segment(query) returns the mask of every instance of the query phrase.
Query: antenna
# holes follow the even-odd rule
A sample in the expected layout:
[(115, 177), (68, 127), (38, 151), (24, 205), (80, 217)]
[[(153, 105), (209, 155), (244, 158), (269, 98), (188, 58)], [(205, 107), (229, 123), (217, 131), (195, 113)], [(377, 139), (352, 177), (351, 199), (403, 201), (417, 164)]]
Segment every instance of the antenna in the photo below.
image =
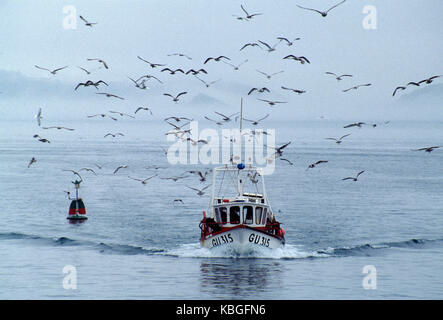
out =
[(240, 163), (237, 164), (238, 174), (238, 178), (237, 185), (239, 197), (243, 195), (242, 185), (243, 187), (242, 177), (241, 173), (245, 166), (242, 161), (242, 154), (243, 156), (242, 147), (242, 120), (243, 102), (243, 98), (241, 98), (240, 115), (240, 139), (239, 144), (240, 142)]

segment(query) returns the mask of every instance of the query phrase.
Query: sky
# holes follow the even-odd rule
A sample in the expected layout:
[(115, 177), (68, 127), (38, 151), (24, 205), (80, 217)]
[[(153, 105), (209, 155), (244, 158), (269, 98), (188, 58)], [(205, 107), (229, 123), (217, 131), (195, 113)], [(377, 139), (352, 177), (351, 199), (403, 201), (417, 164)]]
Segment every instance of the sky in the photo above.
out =
[[(202, 115), (211, 114), (216, 110), (230, 114), (238, 110), (240, 99), (244, 98), (246, 110), (259, 116), (270, 113), (273, 119), (295, 120), (329, 118), (390, 120), (396, 117), (400, 119), (442, 119), (443, 76), (425, 87), (411, 87), (392, 98), (392, 91), (398, 86), (435, 75), (443, 75), (442, 55), (443, 51), (443, 1), (349, 0), (334, 9), (325, 17), (311, 11), (300, 9), (297, 5), (325, 10), (340, 1), (325, 0), (269, 1), (216, 1), (212, 0), (136, 1), (99, 0), (95, 1), (61, 0), (1, 0), (0, 5), (0, 104), (3, 119), (28, 118), (39, 107), (43, 107), (55, 117), (83, 118), (92, 110), (98, 112), (109, 109), (109, 104), (124, 110), (131, 110), (144, 103), (161, 112)], [(220, 80), (209, 88), (191, 75), (170, 75), (151, 68), (136, 56), (174, 68), (205, 68), (209, 74), (200, 76), (206, 81)], [(74, 90), (75, 84), (88, 80), (105, 80), (110, 86), (99, 90), (126, 97), (123, 102), (110, 100), (96, 94), (93, 87)], [(251, 46), (240, 51), (244, 44), (260, 40), (272, 45), (277, 43), (277, 37), (302, 38), (289, 47), (281, 41), (273, 53)], [(145, 73), (157, 76), (164, 84), (149, 80), (149, 90), (138, 90), (127, 77), (137, 78)], [(368, 15), (363, 11), (366, 5), (376, 9), (376, 29), (364, 29), (363, 22)], [(213, 61), (203, 64), (207, 57), (228, 56), (234, 66), (247, 60), (237, 71), (225, 63)], [(248, 21), (237, 20), (234, 15), (243, 16), (242, 5), (251, 13), (262, 13)], [(188, 91), (177, 105), (162, 93), (175, 93)], [(72, 8), (77, 21), (74, 30), (64, 27)], [(70, 66), (55, 75), (36, 69), (35, 64), (49, 69)], [(246, 95), (252, 87), (268, 87), (271, 93)], [(309, 64), (282, 58), (291, 54), (308, 58)], [(326, 71), (354, 76), (336, 82)], [(272, 108), (257, 98), (287, 102)], [(100, 64), (86, 58), (101, 58), (107, 62), (109, 69), (100, 68)], [(306, 90), (300, 95), (282, 90), (281, 86)], [(268, 73), (285, 71), (268, 80), (256, 70)], [(78, 18), (79, 14), (97, 25), (88, 27)], [(372, 85), (343, 93), (344, 89), (367, 83)], [(167, 55), (178, 52), (188, 55), (193, 59)], [(93, 71), (89, 76), (76, 66)]]

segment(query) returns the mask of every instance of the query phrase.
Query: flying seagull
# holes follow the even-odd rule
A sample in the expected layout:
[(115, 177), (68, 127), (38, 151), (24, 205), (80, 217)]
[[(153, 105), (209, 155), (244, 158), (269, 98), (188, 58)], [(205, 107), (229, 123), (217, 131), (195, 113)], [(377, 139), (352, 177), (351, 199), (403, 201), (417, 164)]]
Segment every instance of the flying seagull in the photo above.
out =
[(281, 41), (286, 41), (286, 42), (288, 46), (292, 46), (294, 41), (300, 40), (300, 38), (298, 37), (291, 41), (284, 37), (277, 37), (278, 41), (279, 39), (281, 43)]
[(129, 114), (124, 113), (117, 111), (108, 111), (111, 113), (118, 114), (122, 117), (125, 116), (133, 118), (135, 118), (135, 117)]
[(152, 63), (144, 59), (139, 56), (137, 56), (137, 58), (145, 62), (151, 66), (151, 68), (155, 68), (161, 66), (165, 66), (167, 65), (163, 64)]
[(182, 92), (178, 94), (175, 97), (168, 93), (164, 93), (163, 95), (171, 97), (173, 100), (173, 101), (177, 103), (179, 100), (178, 98), (182, 95), (187, 94), (187, 92)]
[(76, 67), (82, 70), (89, 75), (90, 73), (91, 75), (91, 72), (84, 68), (79, 66)]
[(29, 169), (31, 165), (37, 161), (35, 157), (31, 157), (33, 158), (29, 161), (28, 166)]
[(118, 167), (114, 170), (113, 174), (116, 174), (120, 169), (127, 168), (127, 165), (122, 165)]
[(47, 71), (54, 75), (56, 75), (57, 72), (64, 69), (68, 67), (68, 66), (63, 67), (52, 70), (52, 71), (48, 69), (40, 67), (41, 66), (35, 65), (36, 68)]
[(349, 124), (343, 127), (344, 128), (346, 128), (355, 127), (355, 126), (360, 128), (363, 124), (367, 124), (363, 122), (357, 122), (355, 123)]
[(192, 60), (192, 58), (185, 54), (181, 53), (172, 53), (174, 54), (169, 54), (166, 56), (176, 56), (185, 57), (189, 60)]
[(91, 61), (97, 61), (102, 64), (103, 64), (103, 65), (106, 69), (110, 69), (109, 68), (107, 64), (104, 60), (97, 58), (89, 58), (86, 60)]
[(329, 161), (325, 160), (320, 160), (314, 163), (310, 164), (306, 170), (311, 169), (309, 168), (314, 168), (318, 165), (323, 163), (327, 163)]
[(350, 180), (357, 181), (359, 176), (363, 173), (364, 173), (364, 171), (360, 171), (356, 176), (357, 177), (348, 177), (341, 179), (344, 180)]
[(98, 94), (97, 92), (94, 94), (105, 95), (107, 97), (113, 97), (121, 100), (125, 100), (125, 99), (116, 95), (108, 93), (102, 92), (104, 93), (99, 92)]
[(115, 138), (117, 136), (123, 136), (125, 135), (119, 132), (118, 132), (114, 134), (110, 133), (108, 133), (103, 137), (106, 138), (107, 136), (111, 136)]
[(267, 79), (271, 79), (271, 77), (277, 74), (282, 73), (285, 71), (280, 71), (275, 73), (269, 74), (266, 73), (259, 70), (255, 70), (258, 72), (266, 76)]
[(189, 188), (195, 191), (197, 191), (197, 195), (201, 196), (205, 194), (203, 191), (209, 187), (211, 186), (209, 185), (207, 185), (207, 186), (201, 189), (201, 190), (199, 189), (187, 186)]
[(88, 21), (82, 16), (81, 15), (79, 16), (82, 21), (84, 21), (85, 25), (91, 27), (96, 24), (98, 23), (92, 23)]
[(242, 119), (249, 122), (251, 122), (252, 126), (253, 124), (254, 126), (259, 124), (259, 122), (265, 119), (270, 115), (268, 113), (267, 115), (262, 118), (261, 118), (257, 120), (251, 120), (244, 118)]
[(341, 91), (346, 92), (353, 89), (358, 89), (359, 87), (366, 86), (371, 86), (371, 83), (366, 83), (368, 84), (364, 84), (358, 85)]
[(258, 99), (258, 100), (266, 102), (271, 106), (273, 106), (280, 103), (286, 103), (288, 102), (278, 101), (272, 101), (264, 99)]
[(184, 74), (186, 73), (181, 69), (180, 68), (178, 69), (173, 70), (169, 68), (165, 68), (160, 71), (163, 72), (167, 71), (172, 75), (178, 73), (176, 72), (180, 72)]
[(42, 116), (41, 117), (42, 112), (42, 108), (39, 108), (37, 115), (35, 115), (35, 117), (37, 120), (38, 127), (39, 126), (41, 126), (41, 122)]
[(281, 87), (282, 89), (287, 90), (293, 91), (293, 92), (298, 94), (302, 94), (306, 92), (305, 90), (295, 89), (282, 86)]
[(147, 181), (157, 176), (157, 174), (154, 175), (145, 179), (139, 179), (133, 178), (129, 176), (127, 177), (133, 180), (139, 181), (144, 185), (146, 185)]
[(252, 47), (256, 46), (260, 48), (261, 49), (262, 49), (260, 45), (256, 43), (248, 43), (244, 45), (243, 44), (242, 49), (241, 47), (239, 51), (243, 50), (244, 49), (249, 46), (253, 46)]
[(242, 4), (241, 7), (241, 8), (246, 15), (246, 19), (251, 19), (255, 16), (262, 15), (262, 13), (259, 13), (249, 14), (243, 6)]
[(134, 114), (135, 114), (139, 111), (142, 110), (149, 111), (151, 115), (153, 115), (152, 110), (151, 112), (150, 108), (146, 107), (139, 107), (135, 110)]
[(216, 81), (207, 82), (195, 75), (194, 74), (195, 78), (196, 78), (202, 82), (202, 84), (203, 82), (208, 89), (212, 84), (213, 84), (221, 80), (222, 79), (214, 80)]
[(260, 93), (262, 93), (266, 91), (266, 92), (270, 92), (270, 90), (268, 88), (264, 87), (260, 88), (256, 88), (254, 87), (253, 89), (252, 87), (248, 93), (249, 96), (252, 92), (256, 91)]
[(342, 141), (342, 139), (350, 135), (351, 134), (347, 134), (337, 139), (335, 138), (324, 138), (328, 140), (333, 140), (338, 144), (340, 144)]
[(352, 77), (352, 75), (348, 74), (346, 74), (338, 75), (332, 72), (325, 72), (325, 74), (331, 75), (335, 76), (337, 81), (343, 80), (341, 79), (344, 77)]
[(74, 129), (60, 126), (52, 126), (48, 127), (42, 127), (42, 129), (56, 129), (60, 130), (62, 129), (70, 131), (74, 131)]
[(248, 59), (245, 60), (241, 63), (237, 65), (232, 64), (223, 60), (221, 61), (224, 62), (226, 64), (230, 65), (235, 71), (239, 70), (240, 66), (241, 66), (247, 62), (248, 62)]
[(205, 64), (211, 60), (217, 61), (217, 62), (221, 60), (222, 59), (230, 60), (231, 59), (225, 56), (219, 56), (215, 58), (211, 57), (207, 58), (204, 63)]
[(81, 181), (83, 180), (79, 173), (73, 170), (68, 170), (64, 169), (61, 171), (66, 171), (71, 172), (75, 175), (79, 177)]
[(283, 58), (284, 59), (292, 59), (296, 61), (298, 61), (302, 64), (308, 63), (309, 65), (310, 63), (310, 62), (306, 57), (302, 56), (298, 57), (293, 55), (288, 55)]
[(341, 1), (343, 2), (338, 3), (327, 10), (325, 11), (321, 11), (314, 9), (303, 7), (299, 5), (297, 5), (299, 8), (316, 12), (320, 14), (324, 17), (326, 17), (329, 12), (329, 11), (338, 6), (344, 3), (346, 0)]
[(440, 146), (435, 146), (431, 147), (426, 147), (418, 149), (414, 149), (411, 151), (424, 151), (430, 153), (435, 149), (440, 148)]
[(279, 41), (272, 46), (272, 47), (268, 44), (260, 40), (257, 41), (259, 42), (265, 46), (267, 47), (267, 51), (270, 52), (272, 52), (276, 50), (276, 46), (282, 41)]
[(392, 96), (396, 96), (395, 95), (398, 90), (404, 90), (407, 88), (404, 86), (400, 86), (396, 87), (392, 95)]
[(439, 75), (437, 76), (433, 76), (427, 79), (422, 80), (417, 83), (419, 84), (424, 83), (428, 84), (432, 83), (435, 78), (442, 77)]

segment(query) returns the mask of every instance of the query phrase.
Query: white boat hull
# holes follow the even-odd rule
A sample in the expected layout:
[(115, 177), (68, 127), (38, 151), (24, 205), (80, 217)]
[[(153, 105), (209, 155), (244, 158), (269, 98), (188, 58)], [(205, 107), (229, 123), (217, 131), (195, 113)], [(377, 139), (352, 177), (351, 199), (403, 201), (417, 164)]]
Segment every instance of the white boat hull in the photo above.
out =
[(284, 245), (284, 238), (280, 238), (268, 234), (262, 231), (252, 228), (248, 228), (237, 228), (231, 229), (212, 235), (201, 241), (202, 248), (214, 249), (217, 248), (231, 250), (240, 253), (247, 253), (255, 250), (264, 248), (273, 249), (282, 248)]

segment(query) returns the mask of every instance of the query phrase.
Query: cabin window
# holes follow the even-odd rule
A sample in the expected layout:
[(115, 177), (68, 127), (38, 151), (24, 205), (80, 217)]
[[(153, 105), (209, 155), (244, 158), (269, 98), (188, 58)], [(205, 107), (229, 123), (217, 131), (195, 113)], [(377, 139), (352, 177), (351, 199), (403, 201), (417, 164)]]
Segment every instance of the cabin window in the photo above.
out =
[(233, 224), (239, 224), (240, 222), (240, 207), (238, 206), (234, 206), (230, 207), (230, 223)]
[(219, 208), (220, 212), (221, 222), (223, 224), (227, 223), (227, 208), (225, 207), (221, 207)]
[(264, 208), (262, 215), (262, 224), (266, 224), (267, 210), (267, 208)]
[(243, 216), (245, 224), (252, 224), (253, 222), (253, 207), (251, 206), (244, 206), (243, 209)]
[(218, 208), (214, 208), (215, 220), (217, 223), (221, 222), (220, 213)]
[(257, 225), (261, 224), (262, 214), (263, 208), (261, 207), (256, 207), (255, 220)]

